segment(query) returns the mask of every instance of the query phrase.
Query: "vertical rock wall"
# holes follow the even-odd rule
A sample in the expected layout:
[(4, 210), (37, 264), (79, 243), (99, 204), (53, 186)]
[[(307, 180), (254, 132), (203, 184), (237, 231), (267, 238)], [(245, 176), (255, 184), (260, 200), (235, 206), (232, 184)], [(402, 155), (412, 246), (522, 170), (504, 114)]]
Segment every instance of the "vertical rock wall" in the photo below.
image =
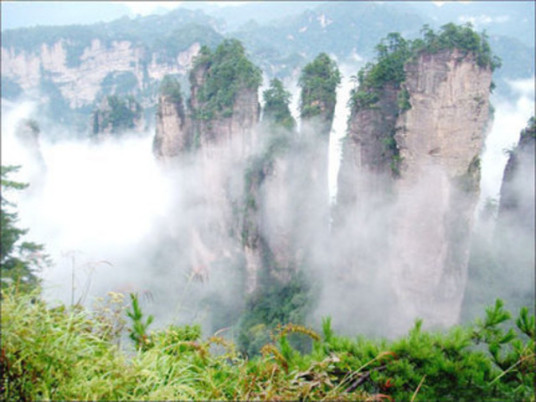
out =
[(156, 157), (160, 159), (174, 158), (182, 152), (187, 151), (191, 145), (191, 122), (186, 117), (182, 99), (175, 99), (168, 95), (161, 94), (158, 99), (158, 104), (156, 120), (156, 130), (153, 145), (153, 151)]
[(470, 241), (474, 212), (479, 192), (479, 157), (483, 144), (485, 128), (488, 120), (491, 69), (479, 67), (472, 56), (464, 56), (456, 51), (443, 51), (433, 55), (423, 54), (414, 62), (407, 64), (405, 86), (410, 96), (411, 109), (399, 116), (395, 138), (401, 158), (400, 178), (395, 181), (397, 204), (394, 212), (392, 232), (393, 245), (390, 263), (391, 286), (398, 301), (394, 320), (407, 321), (421, 316), (429, 325), (451, 325), (457, 322), (465, 289)]
[[(424, 53), (405, 65), (405, 80), (399, 88), (386, 84), (377, 92), (378, 101), (368, 108), (356, 106), (351, 115), (340, 169), (338, 202), (334, 214), (334, 238), (342, 250), (334, 260), (335, 273), (346, 283), (353, 283), (360, 311), (373, 311), (369, 317), (373, 322), (378, 314), (387, 314), (390, 330), (405, 331), (418, 316), (428, 325), (450, 325), (457, 322), (465, 288), (473, 217), (479, 191), (479, 158), (488, 118), (491, 69), (479, 67), (472, 55), (463, 55), (456, 50), (446, 50), (433, 54)], [(399, 101), (401, 90), (408, 95), (409, 107), (402, 109)]]

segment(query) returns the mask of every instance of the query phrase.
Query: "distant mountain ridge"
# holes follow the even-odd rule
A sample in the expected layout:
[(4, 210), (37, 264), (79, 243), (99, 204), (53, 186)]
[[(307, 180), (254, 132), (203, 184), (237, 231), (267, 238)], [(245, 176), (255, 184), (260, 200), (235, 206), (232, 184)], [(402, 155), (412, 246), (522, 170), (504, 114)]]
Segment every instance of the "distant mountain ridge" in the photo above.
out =
[[(153, 116), (157, 99), (156, 90), (165, 73), (177, 76), (183, 85), (187, 83), (186, 75), (197, 49), (205, 45), (213, 48), (225, 38), (236, 38), (242, 41), (251, 60), (262, 69), (267, 78), (275, 77), (295, 80), (300, 69), (322, 51), (335, 57), (338, 63), (352, 66), (356, 70), (374, 56), (376, 42), (390, 32), (400, 32), (407, 38), (417, 37), (423, 24), (441, 25), (437, 6), (374, 2), (326, 2), (304, 5), (301, 11), (292, 13), (291, 5), (282, 2), (281, 18), (273, 19), (279, 3), (264, 3), (260, 2), (234, 7), (248, 9), (252, 18), (239, 17), (231, 9), (206, 7), (199, 9), (181, 7), (162, 15), (151, 15), (132, 19), (125, 17), (109, 22), (88, 25), (44, 26), (2, 31), (2, 98), (13, 100), (23, 94), (46, 99), (46, 108), (51, 116), (62, 116), (63, 123), (77, 126), (80, 131), (86, 129), (89, 115), (105, 95), (133, 95)], [(503, 67), (493, 75), (498, 91), (507, 93), (508, 89), (504, 79), (528, 78), (534, 75), (534, 47), (527, 46), (529, 39), (490, 35), (490, 42), (496, 54), (504, 60)], [(533, 20), (519, 20), (525, 11), (530, 11), (531, 3), (513, 7), (512, 15), (499, 19), (505, 7), (494, 6), (490, 8), (471, 6), (475, 21), (488, 21), (484, 16), (500, 21), (498, 33), (519, 32), (517, 25), (530, 27)], [(465, 8), (448, 3), (440, 9), (458, 20), (471, 17), (460, 14)]]

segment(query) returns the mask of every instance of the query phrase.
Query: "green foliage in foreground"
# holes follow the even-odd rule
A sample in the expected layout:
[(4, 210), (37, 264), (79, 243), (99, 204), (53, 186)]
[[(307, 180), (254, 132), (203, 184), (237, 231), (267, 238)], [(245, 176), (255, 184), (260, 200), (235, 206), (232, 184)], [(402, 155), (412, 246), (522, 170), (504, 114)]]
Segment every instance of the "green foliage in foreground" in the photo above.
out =
[[(150, 333), (151, 346), (129, 355), (117, 348), (117, 322), (121, 320), (119, 310), (110, 305), (105, 305), (91, 313), (81, 308), (47, 307), (37, 294), (21, 294), (11, 288), (3, 291), (2, 299), (1, 395), (3, 400), (85, 400), (89, 399), (124, 400), (241, 400), (306, 399), (375, 400), (383, 399), (410, 400), (534, 400), (534, 383), (535, 361), (534, 347), (535, 327), (534, 319), (523, 309), (516, 322), (516, 329), (504, 329), (511, 316), (503, 308), (501, 301), (487, 311), (485, 319), (468, 328), (456, 327), (445, 333), (434, 333), (421, 330), (421, 321), (405, 337), (392, 342), (340, 337), (333, 334), (329, 318), (323, 321), (323, 337), (306, 328), (290, 324), (275, 331), (270, 342), (262, 348), (262, 355), (250, 360), (239, 357), (233, 344), (216, 336), (201, 341), (199, 327), (171, 327)], [(313, 343), (311, 353), (303, 354), (292, 348), (288, 341), (289, 336), (297, 333), (310, 337)]]

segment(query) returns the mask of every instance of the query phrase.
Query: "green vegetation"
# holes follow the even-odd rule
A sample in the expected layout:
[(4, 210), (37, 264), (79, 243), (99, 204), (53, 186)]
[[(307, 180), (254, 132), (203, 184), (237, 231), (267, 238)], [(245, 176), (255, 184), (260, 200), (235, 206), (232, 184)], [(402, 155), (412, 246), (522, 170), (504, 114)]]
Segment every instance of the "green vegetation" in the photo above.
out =
[(527, 126), (527, 127), (522, 130), (520, 135), (521, 139), (528, 138), (536, 139), (536, 120), (535, 116), (532, 116), (529, 120)]
[(316, 116), (321, 116), (324, 120), (332, 122), (336, 100), (336, 89), (340, 82), (340, 73), (336, 64), (327, 54), (321, 53), (310, 63), (303, 68), (299, 81), (299, 85), (302, 89), (301, 93), (300, 108), (302, 118), (310, 118)]
[(426, 24), (421, 31), (424, 39), (417, 39), (413, 41), (412, 46), (415, 52), (419, 53), (423, 52), (433, 54), (446, 49), (452, 50), (456, 49), (462, 52), (462, 58), (469, 54), (473, 54), (478, 65), (483, 68), (490, 68), (492, 71), (501, 66), (501, 62), (499, 58), (493, 55), (488, 41), (488, 37), (485, 32), (479, 34), (474, 31), (470, 22), (462, 26), (450, 23), (440, 27), (440, 32), (438, 35)]
[[(485, 318), (468, 327), (455, 327), (445, 333), (423, 331), (420, 320), (406, 336), (394, 341), (340, 337), (333, 333), (330, 318), (323, 321), (322, 336), (308, 328), (293, 324), (283, 325), (272, 332), (260, 355), (247, 359), (238, 354), (233, 343), (218, 336), (201, 339), (199, 326), (171, 326), (150, 333), (151, 343), (144, 349), (126, 353), (117, 345), (123, 310), (121, 295), (113, 293), (90, 313), (79, 306), (48, 308), (36, 292), (25, 294), (11, 288), (3, 290), (1, 325), (2, 329), (1, 377), (0, 384), (3, 400), (142, 400), (223, 400), (326, 399), (349, 400), (534, 400), (535, 354), (534, 350), (535, 318), (522, 309), (514, 324), (499, 299), (493, 308), (487, 309)], [(296, 350), (289, 341), (293, 334), (309, 339), (310, 352)]]
[(156, 38), (153, 48), (158, 55), (157, 61), (174, 61), (180, 52), (186, 51), (193, 43), (200, 43), (210, 47), (215, 46), (221, 42), (222, 38), (211, 26), (194, 23), (184, 25), (165, 36)]
[(142, 117), (142, 109), (140, 105), (133, 96), (130, 95), (124, 98), (116, 95), (106, 97), (106, 103), (102, 110), (94, 111), (93, 122), (93, 134), (95, 135), (100, 133), (109, 128), (111, 133), (119, 133), (123, 131), (135, 128), (137, 121)]
[(405, 88), (403, 88), (398, 92), (397, 97), (397, 101), (398, 107), (401, 112), (404, 112), (410, 109), (411, 109), (411, 105), (409, 101), (410, 97), (408, 90)]
[(269, 124), (282, 127), (289, 130), (293, 130), (296, 125), (295, 121), (291, 114), (289, 107), (291, 96), (290, 92), (286, 91), (281, 80), (276, 78), (271, 80), (269, 89), (265, 90), (263, 94), (264, 104), (264, 118)]
[[(351, 104), (352, 108), (370, 108), (379, 100), (378, 91), (388, 85), (392, 85), (397, 91), (405, 80), (404, 65), (422, 54), (435, 54), (444, 50), (452, 50), (456, 49), (461, 52), (461, 59), (472, 53), (477, 63), (482, 68), (489, 68), (493, 70), (501, 66), (501, 62), (497, 57), (493, 56), (485, 33), (479, 34), (475, 32), (470, 24), (461, 26), (450, 23), (441, 27), (440, 32), (436, 33), (426, 25), (421, 30), (422, 38), (411, 40), (406, 40), (398, 33), (390, 33), (376, 47), (376, 62), (368, 64), (358, 72), (359, 88), (352, 91)], [(406, 102), (402, 102), (403, 110), (407, 110), (410, 98), (406, 98)]]
[(137, 295), (131, 293), (130, 296), (132, 306), (132, 310), (127, 311), (127, 316), (131, 319), (132, 323), (132, 328), (128, 330), (130, 331), (129, 338), (134, 341), (137, 349), (147, 349), (151, 344), (147, 331), (149, 325), (153, 322), (154, 318), (151, 314), (148, 316), (145, 322), (143, 320), (143, 314), (139, 305), (139, 301)]
[[(210, 120), (217, 116), (228, 117), (232, 115), (233, 108), (238, 92), (245, 89), (257, 90), (262, 81), (261, 70), (251, 63), (246, 56), (244, 48), (240, 42), (234, 39), (223, 40), (213, 53), (207, 46), (202, 47), (200, 53), (194, 62), (194, 67), (190, 75), (190, 83), (195, 87), (199, 85), (198, 92), (199, 108), (193, 111), (195, 119)], [(197, 81), (197, 75), (200, 71), (203, 75), (204, 79), (201, 85)]]
[(180, 84), (177, 79), (169, 75), (165, 75), (160, 85), (160, 94), (168, 98), (172, 102), (178, 104), (182, 103), (182, 99), (181, 88)]
[[(294, 273), (286, 284), (271, 276), (270, 269), (265, 269), (261, 278), (258, 291), (249, 298), (239, 324), (239, 335), (238, 342), (241, 350), (249, 356), (260, 354), (263, 346), (269, 343), (273, 331), (280, 327), (291, 323), (298, 324), (305, 324), (306, 315), (311, 311), (310, 286), (302, 272)], [(303, 349), (306, 344), (306, 339), (298, 335), (292, 338), (293, 343)]]
[(14, 283), (22, 289), (27, 290), (37, 287), (40, 282), (35, 273), (42, 265), (47, 263), (47, 256), (42, 254), (43, 246), (31, 242), (21, 241), (28, 229), (21, 229), (17, 227), (18, 213), (11, 209), (16, 206), (5, 197), (12, 190), (23, 190), (29, 185), (10, 180), (8, 176), (12, 173), (16, 172), (19, 168), (14, 166), (1, 166), (1, 188), (0, 201), (1, 205), (0, 224), (1, 233), (0, 250), (1, 282), (2, 289), (6, 288), (10, 283)]

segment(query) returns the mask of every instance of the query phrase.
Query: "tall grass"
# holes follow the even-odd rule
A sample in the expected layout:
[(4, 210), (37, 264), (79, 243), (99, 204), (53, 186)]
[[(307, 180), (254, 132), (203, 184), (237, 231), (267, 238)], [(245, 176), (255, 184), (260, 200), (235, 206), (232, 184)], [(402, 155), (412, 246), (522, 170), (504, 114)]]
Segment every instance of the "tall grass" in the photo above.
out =
[[(330, 319), (324, 320), (323, 337), (308, 328), (292, 325), (278, 328), (259, 356), (249, 360), (237, 354), (234, 344), (218, 336), (202, 340), (198, 326), (170, 327), (150, 333), (144, 328), (149, 341), (130, 354), (119, 348), (117, 340), (125, 330), (121, 295), (112, 294), (108, 302), (91, 312), (76, 306), (51, 308), (41, 301), (37, 292), (25, 294), (9, 289), (2, 292), (2, 338), (0, 358), (1, 374), (0, 388), (2, 400), (278, 400), (285, 399), (390, 400), (534, 400), (534, 319), (524, 309), (517, 320), (517, 329), (506, 329), (510, 317), (499, 302), (487, 311), (485, 319), (468, 328), (457, 327), (446, 333), (423, 332), (419, 321), (406, 337), (393, 342), (341, 337), (332, 333)], [(287, 338), (290, 334), (308, 337), (313, 341), (312, 352), (305, 354), (292, 348)]]

